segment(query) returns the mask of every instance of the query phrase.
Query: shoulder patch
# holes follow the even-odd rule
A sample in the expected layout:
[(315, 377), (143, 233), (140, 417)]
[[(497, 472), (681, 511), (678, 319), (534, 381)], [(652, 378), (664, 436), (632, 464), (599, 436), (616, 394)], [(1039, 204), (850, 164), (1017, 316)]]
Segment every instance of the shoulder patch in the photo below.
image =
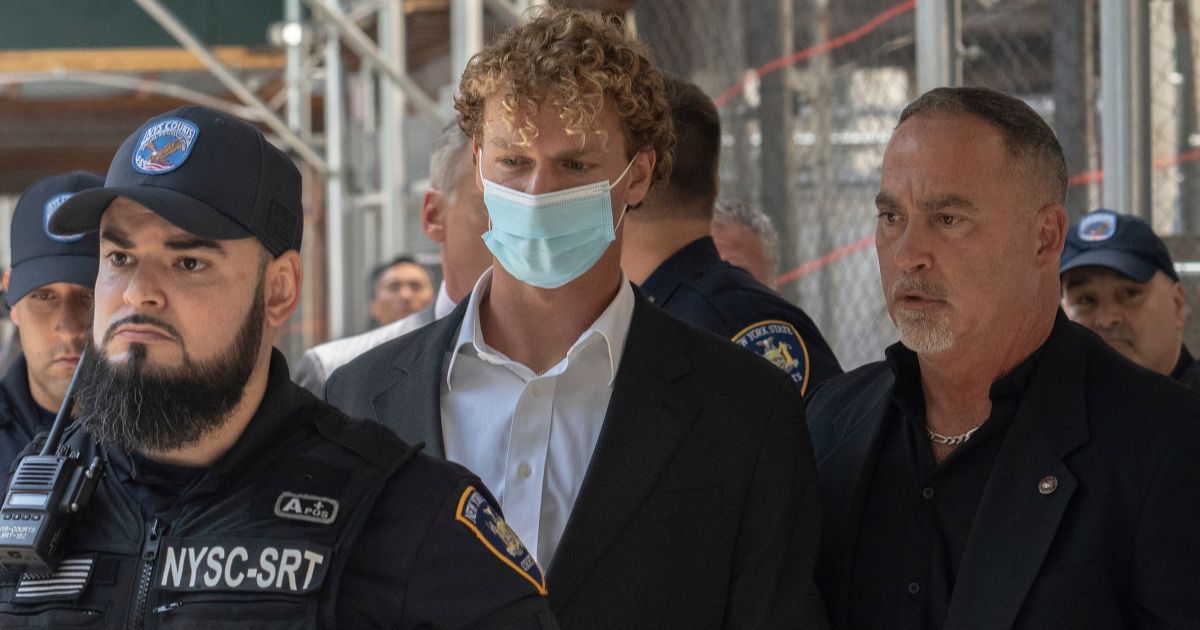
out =
[(15, 602), (42, 602), (57, 601), (72, 602), (78, 599), (87, 586), (92, 576), (96, 558), (95, 554), (69, 555), (61, 561), (50, 576), (34, 576), (26, 573), (20, 581), (14, 597)]
[(472, 486), (468, 486), (461, 495), (455, 515), (456, 520), (467, 526), (490, 552), (528, 581), (543, 595), (547, 594), (546, 582), (537, 561), (485, 497)]
[(133, 167), (142, 174), (155, 175), (164, 174), (175, 170), (185, 162), (191, 151), (199, 134), (198, 126), (191, 121), (179, 118), (167, 118), (145, 129), (139, 138), (132, 157)]
[(783, 320), (765, 320), (750, 325), (732, 337), (733, 342), (755, 352), (789, 374), (793, 380), (800, 388), (802, 396), (806, 392), (810, 369), (809, 355), (805, 342), (794, 326)]

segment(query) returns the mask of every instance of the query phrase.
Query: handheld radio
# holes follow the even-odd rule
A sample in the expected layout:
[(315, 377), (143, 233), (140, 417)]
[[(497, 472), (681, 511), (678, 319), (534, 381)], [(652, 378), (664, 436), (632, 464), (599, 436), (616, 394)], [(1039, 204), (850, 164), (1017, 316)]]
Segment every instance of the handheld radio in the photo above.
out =
[(50, 576), (62, 557), (61, 539), (72, 514), (82, 509), (90, 499), (103, 473), (103, 460), (98, 456), (85, 466), (79, 453), (60, 447), (63, 432), (71, 420), (76, 384), (85, 358), (81, 356), (61, 407), (40, 452), (22, 457), (11, 479), (0, 513), (0, 564), (36, 576)]

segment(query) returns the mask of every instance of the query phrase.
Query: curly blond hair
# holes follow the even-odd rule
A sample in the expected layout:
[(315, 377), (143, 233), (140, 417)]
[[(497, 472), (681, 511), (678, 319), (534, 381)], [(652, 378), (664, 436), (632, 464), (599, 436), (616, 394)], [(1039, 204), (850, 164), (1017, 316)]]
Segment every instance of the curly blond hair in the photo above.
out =
[(648, 60), (648, 52), (617, 23), (590, 11), (549, 8), (538, 11), (528, 22), (510, 29), (472, 58), (464, 71), (455, 101), (461, 129), (477, 142), (482, 142), (484, 113), (487, 99), (500, 94), (501, 119), (514, 132), (516, 143), (528, 146), (539, 134), (531, 116), (546, 98), (560, 111), (560, 118), (567, 123), (566, 133), (584, 138), (591, 134), (605, 140), (603, 131), (597, 128), (597, 119), (609, 97), (615, 103), (622, 125), (628, 159), (650, 147), (657, 153), (652, 182), (664, 181), (671, 169), (674, 140), (673, 126), (662, 73)]

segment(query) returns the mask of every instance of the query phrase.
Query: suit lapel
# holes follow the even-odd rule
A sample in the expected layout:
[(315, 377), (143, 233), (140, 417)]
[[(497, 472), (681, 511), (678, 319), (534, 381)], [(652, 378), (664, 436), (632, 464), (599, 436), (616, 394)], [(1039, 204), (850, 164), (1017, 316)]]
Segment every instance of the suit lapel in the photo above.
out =
[[(415, 337), (413, 343), (401, 344), (387, 380), (388, 386), (374, 396), (373, 403), (377, 420), (394, 430), (402, 439), (411, 444), (425, 443), (425, 453), (442, 458), (446, 456), (441, 426), (440, 403), (442, 372), (446, 351), (453, 343), (466, 310), (468, 300), (464, 299), (448, 316), (429, 324), (428, 334)], [(402, 409), (402, 417), (393, 417)]]
[(1003, 630), (1011, 628), (1049, 549), (1078, 482), (1061, 459), (1088, 440), (1083, 379), (1087, 350), (1078, 331), (1061, 314), (1003, 445), (983, 494), (963, 556), (945, 624), (946, 629)]
[(688, 357), (673, 335), (675, 328), (638, 292), (629, 334), (602, 429), (573, 509), (548, 572), (552, 608), (559, 610), (623, 530), (667, 466), (699, 412), (688, 392)]

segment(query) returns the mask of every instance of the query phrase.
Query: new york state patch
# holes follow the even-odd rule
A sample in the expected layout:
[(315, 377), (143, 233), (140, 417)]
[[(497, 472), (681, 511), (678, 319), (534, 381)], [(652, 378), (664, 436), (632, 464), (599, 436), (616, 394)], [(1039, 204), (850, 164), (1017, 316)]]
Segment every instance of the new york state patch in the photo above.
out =
[(494, 555), (528, 581), (543, 595), (547, 594), (545, 579), (536, 560), (487, 499), (472, 486), (468, 486), (461, 495), (456, 512), (455, 518), (471, 530), (485, 547)]
[(806, 392), (810, 370), (809, 355), (805, 342), (795, 328), (790, 323), (780, 320), (765, 320), (750, 325), (732, 337), (732, 341), (755, 352), (786, 372), (800, 388), (802, 396)]

